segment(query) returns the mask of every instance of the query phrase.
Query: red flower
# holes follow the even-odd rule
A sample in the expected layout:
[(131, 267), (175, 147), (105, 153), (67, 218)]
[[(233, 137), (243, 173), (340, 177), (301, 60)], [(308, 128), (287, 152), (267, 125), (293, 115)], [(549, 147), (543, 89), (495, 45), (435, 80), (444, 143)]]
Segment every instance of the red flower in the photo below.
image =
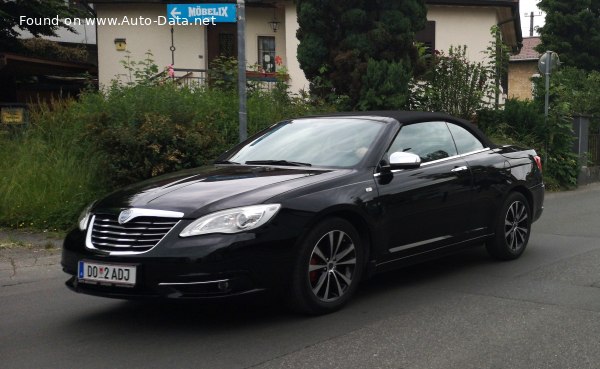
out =
[(283, 61), (281, 57), (277, 55), (276, 57), (275, 55), (275, 61), (276, 65), (280, 65), (279, 66), (283, 64)]

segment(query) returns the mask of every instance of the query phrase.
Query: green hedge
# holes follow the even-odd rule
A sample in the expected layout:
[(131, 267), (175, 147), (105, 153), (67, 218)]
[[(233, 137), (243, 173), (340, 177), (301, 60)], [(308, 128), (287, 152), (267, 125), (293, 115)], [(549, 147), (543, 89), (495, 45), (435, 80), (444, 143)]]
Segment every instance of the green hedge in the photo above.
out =
[(567, 110), (562, 104), (556, 103), (551, 111), (547, 123), (544, 118), (543, 108), (538, 101), (522, 101), (510, 99), (506, 102), (503, 110), (484, 109), (478, 112), (478, 126), (497, 144), (511, 144), (535, 149), (540, 156), (545, 159), (544, 166), (544, 180), (548, 188), (554, 190), (573, 188), (577, 185), (577, 177), (579, 169), (577, 155), (572, 152), (573, 135), (572, 130), (572, 119)]
[[(154, 86), (114, 86), (106, 93), (85, 93), (78, 101), (60, 102), (32, 109), (30, 129), (18, 135), (0, 134), (0, 226), (63, 230), (74, 224), (81, 209), (92, 200), (122, 185), (176, 170), (208, 164), (219, 154), (238, 142), (238, 105), (236, 93), (212, 89), (180, 89), (170, 84)], [(252, 134), (280, 120), (291, 117), (319, 113), (330, 109), (322, 106), (316, 107), (301, 98), (282, 98), (278, 94), (267, 92), (255, 92), (248, 97), (248, 132)]]

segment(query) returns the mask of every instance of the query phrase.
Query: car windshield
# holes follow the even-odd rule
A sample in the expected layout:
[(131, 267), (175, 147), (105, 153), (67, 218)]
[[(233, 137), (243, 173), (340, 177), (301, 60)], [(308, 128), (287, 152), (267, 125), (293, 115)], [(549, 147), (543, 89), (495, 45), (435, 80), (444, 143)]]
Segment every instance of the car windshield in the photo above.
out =
[(263, 164), (301, 166), (352, 167), (359, 164), (372, 147), (375, 140), (382, 128), (384, 123), (366, 119), (342, 117), (334, 117), (330, 118), (307, 118), (282, 122), (237, 150), (225, 160), (242, 164)]

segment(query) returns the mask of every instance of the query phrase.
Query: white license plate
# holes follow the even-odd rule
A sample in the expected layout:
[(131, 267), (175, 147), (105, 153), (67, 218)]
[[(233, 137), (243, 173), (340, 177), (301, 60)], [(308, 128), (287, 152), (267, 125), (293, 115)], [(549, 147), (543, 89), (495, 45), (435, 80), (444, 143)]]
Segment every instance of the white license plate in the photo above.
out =
[(81, 260), (78, 267), (78, 277), (79, 281), (87, 283), (96, 283), (127, 286), (134, 286), (136, 282), (136, 266), (132, 265), (126, 265), (108, 264), (92, 262)]

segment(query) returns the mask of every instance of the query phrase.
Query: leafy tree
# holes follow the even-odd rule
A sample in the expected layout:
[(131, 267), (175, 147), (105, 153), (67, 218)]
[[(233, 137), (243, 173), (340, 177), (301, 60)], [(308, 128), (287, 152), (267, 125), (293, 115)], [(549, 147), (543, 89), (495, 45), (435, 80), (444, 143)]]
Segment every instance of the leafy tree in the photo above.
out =
[(492, 40), (485, 52), (488, 58), (488, 71), (490, 79), (494, 79), (493, 89), (494, 105), (495, 109), (499, 109), (499, 99), (501, 91), (501, 87), (507, 88), (508, 82), (508, 68), (510, 53), (510, 49), (502, 40), (502, 36), (500, 28), (496, 25), (493, 25), (490, 30)]
[(539, 52), (550, 50), (557, 52), (560, 56), (562, 62), (568, 65), (587, 70), (597, 70), (600, 65), (600, 20), (600, 0), (541, 0), (537, 6), (546, 13), (545, 25), (539, 29), (542, 43), (535, 49)]
[(418, 56), (414, 41), (414, 33), (425, 26), (426, 18), (426, 9), (422, 0), (353, 0), (345, 1), (323, 0), (297, 0), (299, 28), (297, 34), (300, 43), (298, 47), (298, 60), (311, 84), (311, 91), (318, 96), (337, 103), (344, 109), (375, 109), (400, 108), (406, 104), (408, 96), (408, 84)]
[[(0, 0), (0, 50), (4, 51), (9, 50), (14, 51), (20, 49), (20, 44), (18, 40), (19, 33), (18, 30), (29, 31), (34, 37), (43, 36), (56, 36), (56, 32), (59, 28), (74, 29), (63, 24), (62, 19), (76, 16), (81, 14), (81, 10), (69, 6), (68, 2), (61, 0)], [(36, 25), (35, 22), (26, 23), (21, 21), (23, 16), (29, 19), (38, 19), (37, 23), (42, 25)], [(59, 22), (53, 22), (59, 24), (52, 24), (49, 20), (58, 17)], [(45, 23), (39, 21), (41, 19), (47, 19)]]
[[(564, 102), (568, 104), (568, 110), (575, 115), (588, 115), (592, 116), (592, 121), (598, 122), (600, 115), (600, 96), (598, 92), (600, 89), (600, 71), (592, 71), (588, 72), (574, 67), (563, 66), (552, 73), (550, 81), (550, 109), (557, 102)], [(536, 93), (542, 104), (544, 100), (545, 90), (544, 78), (536, 78)]]
[(466, 46), (451, 47), (446, 55), (440, 52), (436, 55), (429, 70), (418, 80), (413, 82), (410, 105), (411, 109), (430, 111), (440, 111), (466, 119), (472, 119), (476, 112), (486, 105), (484, 99), (493, 94), (493, 86), (487, 81), (490, 71), (482, 62), (470, 62), (466, 55)]

